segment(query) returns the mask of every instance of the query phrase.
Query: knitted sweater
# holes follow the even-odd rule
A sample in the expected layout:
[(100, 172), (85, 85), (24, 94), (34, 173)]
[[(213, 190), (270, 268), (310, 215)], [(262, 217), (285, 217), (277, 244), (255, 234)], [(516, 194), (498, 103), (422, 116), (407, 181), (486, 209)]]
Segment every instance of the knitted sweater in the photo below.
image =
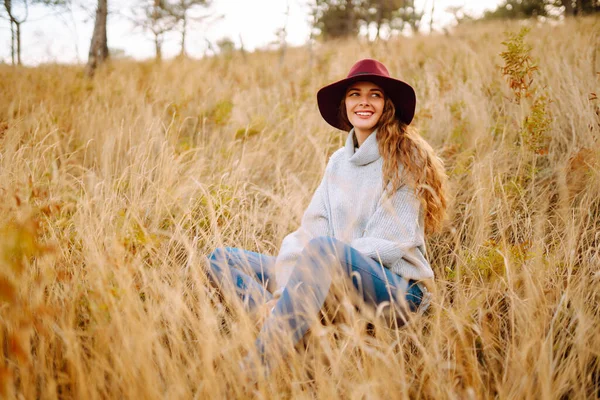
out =
[(382, 171), (383, 161), (379, 152), (376, 136), (376, 131), (372, 133), (356, 151), (354, 145), (354, 132), (350, 130), (345, 146), (332, 154), (325, 171), (324, 176), (303, 216), (300, 227), (294, 232), (284, 238), (276, 262), (276, 281), (278, 289), (282, 289), (288, 281), (296, 261), (304, 247), (312, 238), (323, 236), (333, 237), (348, 244), (366, 256), (376, 260), (389, 269), (407, 279), (421, 280), (433, 277), (433, 272), (426, 258), (422, 206), (414, 191), (407, 186), (403, 186), (391, 196), (383, 194)]

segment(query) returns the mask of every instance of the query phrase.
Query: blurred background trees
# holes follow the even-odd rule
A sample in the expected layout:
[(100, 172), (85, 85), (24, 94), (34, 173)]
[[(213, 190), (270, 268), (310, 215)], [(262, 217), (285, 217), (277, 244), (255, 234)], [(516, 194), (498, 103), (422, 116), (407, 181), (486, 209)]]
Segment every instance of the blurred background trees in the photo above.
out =
[(348, 0), (315, 0), (312, 10), (313, 16), (313, 27), (319, 31), (320, 36), (324, 39), (333, 39), (351, 36), (358, 34), (359, 30), (357, 14), (361, 9), (361, 5), (362, 1)]
[(164, 0), (141, 0), (131, 9), (133, 16), (133, 20), (134, 24), (152, 35), (154, 41), (155, 51), (155, 57), (158, 61), (162, 60), (162, 47), (164, 39), (164, 35), (168, 32), (174, 30), (178, 22), (176, 16), (171, 11), (170, 4)]
[(504, 0), (495, 10), (484, 13), (484, 19), (500, 19), (504, 18), (511, 19), (518, 19), (535, 17), (552, 15), (563, 15), (567, 17), (590, 14), (600, 11), (600, 1), (596, 0)]
[(358, 35), (362, 29), (368, 29), (372, 26), (375, 31), (375, 37), (379, 39), (382, 29), (386, 29), (392, 32), (402, 32), (406, 26), (415, 34), (418, 30), (424, 12), (418, 10), (415, 4), (415, 0), (315, 0), (312, 6), (313, 26), (317, 31), (317, 36), (325, 40)]
[[(383, 29), (391, 33), (410, 33), (415, 34), (421, 31), (425, 14), (425, 3), (431, 6), (429, 27), (432, 31), (433, 21), (431, 17), (435, 8), (435, 0), (428, 2), (417, 2), (413, 0), (314, 0), (311, 7), (313, 19), (313, 27), (316, 31), (316, 36), (324, 40), (353, 36), (370, 31), (374, 33), (375, 40), (379, 38)], [(481, 19), (512, 19), (553, 16), (576, 16), (600, 12), (600, 1), (596, 0), (503, 0), (495, 10), (485, 12)], [(466, 21), (471, 21), (475, 18), (456, 18), (457, 22)], [(446, 11), (456, 14), (459, 8), (453, 7)]]
[(180, 56), (185, 56), (186, 52), (185, 47), (188, 24), (190, 20), (202, 20), (209, 16), (208, 15), (196, 16), (189, 15), (196, 10), (202, 8), (206, 9), (212, 2), (208, 0), (174, 0), (170, 2), (163, 2), (163, 5), (171, 15), (175, 18), (176, 26), (178, 27), (181, 37), (181, 42)]
[(564, 7), (564, 12), (565, 16), (573, 16), (590, 14), (600, 12), (600, 1), (596, 0), (559, 0), (551, 1), (546, 1), (552, 6)]
[(493, 11), (489, 11), (484, 14), (484, 19), (491, 19), (506, 18), (510, 19), (527, 18), (539, 16), (547, 16), (547, 11), (546, 7), (548, 2), (547, 0), (506, 0)]
[(29, 6), (33, 4), (42, 4), (51, 7), (66, 6), (70, 0), (3, 0), (2, 5), (6, 14), (6, 18), (10, 21), (11, 37), (11, 60), (13, 65), (17, 64), (21, 66), (21, 25), (27, 21), (29, 14)]
[(135, 25), (152, 34), (155, 46), (155, 57), (158, 62), (162, 59), (162, 47), (165, 35), (169, 32), (178, 31), (180, 35), (180, 56), (185, 56), (186, 52), (185, 48), (188, 26), (190, 21), (194, 21), (203, 20), (209, 16), (208, 14), (200, 15), (192, 15), (196, 10), (209, 8), (211, 0), (140, 0), (132, 9), (133, 21)]
[[(3, 3), (4, 7), (10, 21), (11, 35), (11, 56), (12, 64), (16, 64), (21, 65), (21, 24), (27, 20), (28, 16), (28, 5), (27, 1), (15, 2), (8, 0), (4, 0)], [(17, 10), (17, 3), (21, 3), (23, 9), (18, 11)]]
[[(435, 0), (304, 0), (308, 6), (312, 17), (310, 39), (328, 40), (348, 37), (361, 36), (375, 40), (401, 34), (415, 34), (434, 31), (434, 10), (442, 4)], [(109, 4), (115, 8), (115, 18), (124, 17), (134, 26), (149, 34), (153, 41), (156, 61), (163, 59), (163, 45), (166, 35), (174, 34), (179, 35), (179, 56), (185, 56), (189, 30), (191, 22), (200, 22), (205, 26), (222, 17), (210, 13), (209, 7), (220, 0), (132, 0), (127, 6), (121, 2)], [(10, 58), (13, 65), (21, 64), (22, 45), (21, 36), (23, 26), (27, 21), (32, 7), (41, 5), (52, 10), (55, 15), (68, 11), (74, 4), (85, 9), (95, 8), (95, 19), (91, 12), (89, 17), (95, 21), (88, 57), (87, 72), (89, 76), (109, 55), (107, 39), (107, 21), (110, 13), (108, 0), (0, 0), (0, 17), (9, 22), (11, 35), (10, 48)], [(600, 0), (501, 0), (496, 8), (476, 18), (465, 13), (461, 7), (449, 7), (444, 11), (454, 15), (456, 23), (470, 22), (479, 19), (556, 18), (582, 16), (600, 12)], [(226, 53), (234, 43), (212, 43), (206, 42), (213, 55), (217, 53), (217, 47)], [(284, 55), (287, 31), (285, 26), (274, 32)], [(243, 49), (243, 38), (239, 37), (240, 44)]]
[[(151, 34), (153, 38), (155, 50), (155, 59), (158, 61), (162, 60), (162, 49), (164, 37), (168, 32), (179, 31), (181, 44), (180, 55), (185, 56), (185, 50), (187, 30), (190, 19), (197, 20), (204, 18), (208, 15), (196, 16), (189, 15), (196, 9), (209, 7), (211, 0), (138, 0), (131, 10), (131, 19), (134, 25)], [(92, 76), (98, 66), (104, 62), (109, 56), (109, 50), (107, 40), (107, 25), (108, 7), (107, 0), (98, 0), (94, 29), (91, 42), (86, 72), (88, 76)]]

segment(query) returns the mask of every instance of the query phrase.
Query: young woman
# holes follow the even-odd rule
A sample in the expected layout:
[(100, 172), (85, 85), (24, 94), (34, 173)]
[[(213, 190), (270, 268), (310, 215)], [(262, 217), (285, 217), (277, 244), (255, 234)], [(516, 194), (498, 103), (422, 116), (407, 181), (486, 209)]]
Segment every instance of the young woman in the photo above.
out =
[(345, 146), (331, 156), (323, 178), (303, 216), (300, 227), (284, 239), (277, 258), (233, 248), (218, 249), (209, 256), (210, 277), (222, 290), (235, 289), (251, 312), (268, 301), (273, 307), (260, 332), (256, 342), (257, 350), (266, 366), (273, 366), (272, 358), (268, 353), (280, 355), (302, 338), (318, 315), (334, 282), (341, 280), (351, 283), (367, 303), (376, 306), (388, 301), (401, 325), (408, 312), (423, 311), (427, 306), (427, 290), (422, 281), (433, 278), (433, 272), (426, 258), (424, 235), (440, 228), (446, 209), (445, 176), (443, 165), (430, 146), (409, 126), (414, 116), (416, 101), (415, 92), (411, 86), (390, 76), (385, 66), (376, 60), (366, 59), (355, 63), (346, 78), (322, 88), (317, 95), (318, 105), (322, 116), (330, 125), (349, 132)]

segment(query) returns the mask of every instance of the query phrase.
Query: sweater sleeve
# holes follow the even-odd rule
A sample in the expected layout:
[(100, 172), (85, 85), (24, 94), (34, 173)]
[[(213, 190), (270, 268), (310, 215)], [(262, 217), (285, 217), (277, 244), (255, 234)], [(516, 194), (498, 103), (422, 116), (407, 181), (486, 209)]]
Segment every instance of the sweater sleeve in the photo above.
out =
[(290, 276), (297, 259), (305, 246), (311, 239), (321, 236), (330, 236), (329, 221), (327, 206), (327, 171), (320, 184), (315, 192), (309, 205), (304, 214), (299, 228), (285, 237), (276, 260), (276, 282), (277, 290), (282, 289), (286, 284)]
[(352, 240), (351, 246), (365, 255), (379, 262), (407, 279), (427, 279), (433, 277), (433, 272), (425, 257), (424, 231), (421, 214), (421, 203), (409, 187), (403, 186), (392, 196), (383, 196), (376, 210), (367, 223), (363, 236)]

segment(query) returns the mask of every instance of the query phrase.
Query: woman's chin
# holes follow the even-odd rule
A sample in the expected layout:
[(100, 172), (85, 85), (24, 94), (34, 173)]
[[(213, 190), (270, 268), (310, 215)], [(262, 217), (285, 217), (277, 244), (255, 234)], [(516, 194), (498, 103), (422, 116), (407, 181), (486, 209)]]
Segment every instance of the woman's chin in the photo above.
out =
[(371, 124), (355, 124), (357, 125), (353, 125), (355, 132), (363, 134), (368, 134), (372, 133), (375, 129), (375, 126)]

